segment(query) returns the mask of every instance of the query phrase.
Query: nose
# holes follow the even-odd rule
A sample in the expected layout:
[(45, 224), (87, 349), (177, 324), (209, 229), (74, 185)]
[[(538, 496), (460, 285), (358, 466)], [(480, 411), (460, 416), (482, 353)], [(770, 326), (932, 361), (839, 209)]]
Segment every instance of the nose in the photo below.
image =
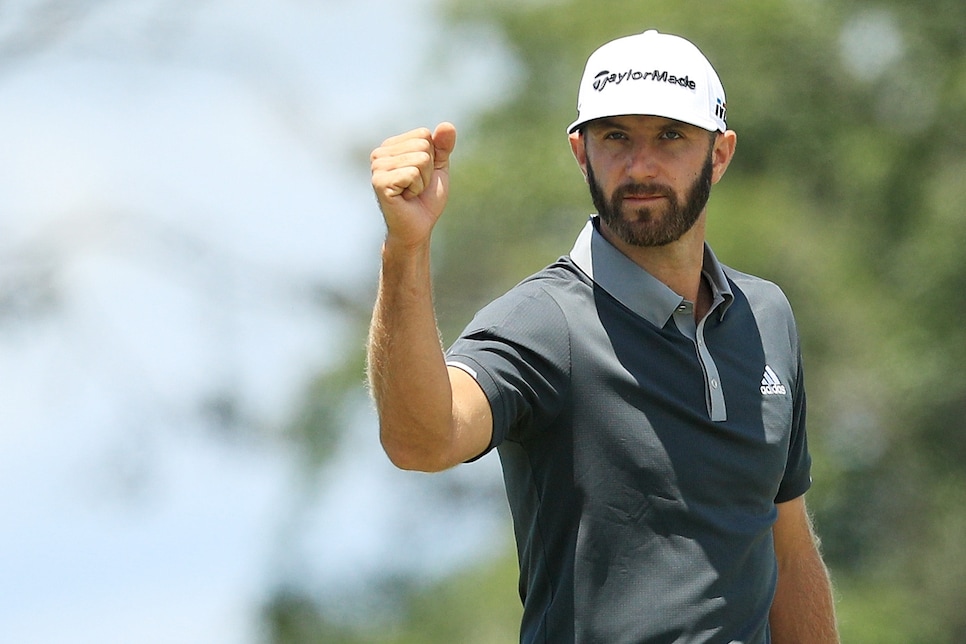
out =
[(658, 176), (660, 167), (658, 156), (654, 147), (643, 142), (638, 142), (628, 150), (628, 154), (626, 162), (626, 170), (628, 175), (635, 180), (653, 179)]

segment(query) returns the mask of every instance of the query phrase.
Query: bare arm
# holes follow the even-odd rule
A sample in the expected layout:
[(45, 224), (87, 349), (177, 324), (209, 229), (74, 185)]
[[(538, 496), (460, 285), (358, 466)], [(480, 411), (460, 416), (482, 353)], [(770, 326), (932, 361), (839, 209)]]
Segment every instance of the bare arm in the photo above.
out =
[(835, 644), (839, 642), (829, 575), (821, 556), (818, 545), (804, 502), (804, 496), (778, 505), (778, 518), (773, 529), (776, 554), (779, 568), (777, 589), (770, 615), (772, 641), (776, 644)]
[(368, 377), (380, 420), (380, 437), (387, 455), (399, 468), (429, 471), (442, 470), (480, 454), (488, 445), (492, 431), (492, 418), (488, 401), (476, 382), (464, 371), (446, 367), (433, 308), (430, 266), (430, 235), (443, 210), (448, 196), (449, 156), (456, 144), (455, 127), (444, 122), (433, 133), (422, 128), (387, 140), (372, 153), (372, 183), (388, 228), (382, 252), (382, 267), (368, 343)]

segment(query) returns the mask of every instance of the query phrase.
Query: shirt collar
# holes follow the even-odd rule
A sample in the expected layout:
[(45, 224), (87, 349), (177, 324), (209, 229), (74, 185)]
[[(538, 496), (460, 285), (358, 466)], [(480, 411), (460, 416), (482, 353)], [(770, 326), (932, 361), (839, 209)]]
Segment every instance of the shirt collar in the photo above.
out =
[[(570, 254), (572, 261), (596, 284), (629, 309), (661, 329), (686, 300), (636, 264), (607, 241), (598, 231), (599, 217), (592, 216), (578, 237)], [(722, 266), (718, 261), (709, 246), (705, 243), (703, 273), (712, 289), (713, 302), (711, 310), (719, 309), (719, 319), (723, 318), (734, 297)]]

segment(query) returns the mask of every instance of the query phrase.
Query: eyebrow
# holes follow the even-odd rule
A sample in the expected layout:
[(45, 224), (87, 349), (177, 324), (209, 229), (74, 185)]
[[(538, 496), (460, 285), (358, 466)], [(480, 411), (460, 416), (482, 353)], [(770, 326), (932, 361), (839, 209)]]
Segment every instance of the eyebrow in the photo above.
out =
[[(665, 117), (646, 115), (640, 115), (658, 120), (652, 126), (647, 128), (661, 132), (678, 129), (683, 130), (690, 128), (702, 129), (687, 123)], [(587, 124), (587, 128), (602, 129), (614, 129), (626, 132), (636, 129), (631, 125), (624, 124), (618, 119), (625, 118), (620, 116), (613, 117), (605, 117), (592, 121)], [(636, 115), (626, 115), (632, 117)]]

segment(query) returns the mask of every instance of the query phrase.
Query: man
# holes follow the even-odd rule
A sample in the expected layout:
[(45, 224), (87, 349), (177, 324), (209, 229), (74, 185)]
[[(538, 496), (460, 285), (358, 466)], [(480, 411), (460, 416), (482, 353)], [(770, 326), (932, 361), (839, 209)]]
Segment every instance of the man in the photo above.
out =
[(830, 586), (802, 497), (811, 483), (804, 421), (805, 401), (798, 336), (788, 303), (776, 285), (722, 266), (705, 243), (706, 205), (712, 185), (722, 178), (735, 152), (736, 134), (725, 126), (725, 95), (714, 69), (694, 45), (679, 37), (649, 31), (605, 44), (589, 58), (579, 90), (578, 117), (568, 130), (571, 146), (597, 209), (570, 253), (484, 308), (445, 355), (440, 347), (431, 294), (430, 236), (447, 200), (449, 159), (456, 142), (456, 129), (448, 123), (390, 138), (372, 153), (372, 183), (387, 225), (380, 283), (370, 333), (369, 378), (379, 414), (382, 445), (390, 458), (400, 468), (439, 471), (499, 449), (517, 540), (524, 607), (522, 642), (793, 642), (837, 642)]

